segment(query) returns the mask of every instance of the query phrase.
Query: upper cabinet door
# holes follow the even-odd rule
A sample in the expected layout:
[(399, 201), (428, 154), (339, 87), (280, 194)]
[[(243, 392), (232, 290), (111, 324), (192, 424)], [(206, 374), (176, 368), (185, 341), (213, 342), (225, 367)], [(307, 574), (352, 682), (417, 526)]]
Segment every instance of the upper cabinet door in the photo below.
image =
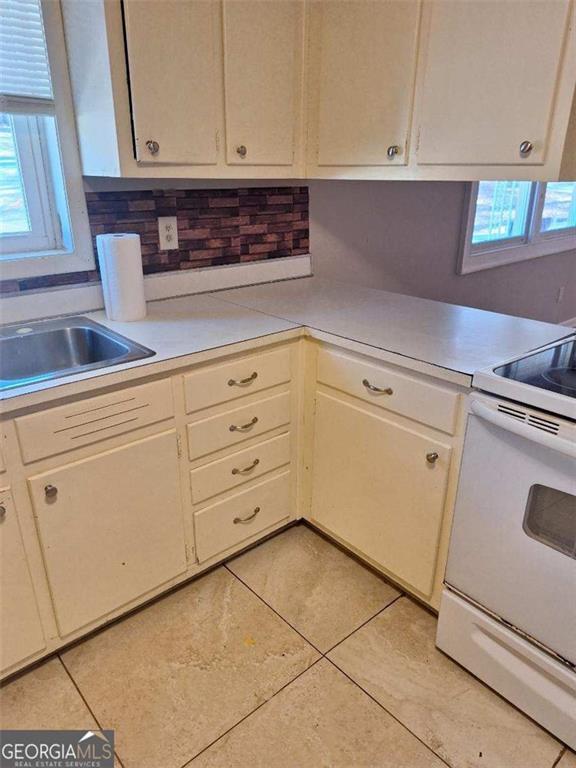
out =
[(568, 29), (570, 0), (466, 0), (432, 0), (429, 7), (427, 51), (424, 62), (418, 160), (419, 164), (520, 164), (539, 165), (545, 163), (549, 130)]
[(126, 37), (136, 157), (139, 162), (183, 164), (215, 164), (217, 160), (217, 116), (220, 97), (216, 48), (215, 44), (218, 30), (218, 4), (207, 0), (124, 0)]
[(311, 4), (310, 55), (312, 66), (310, 111), (312, 143), (311, 162), (320, 166), (335, 165), (406, 165), (413, 98), (420, 5), (419, 0), (328, 0)]
[(298, 0), (224, 0), (224, 54), (227, 163), (231, 164), (292, 166), (295, 161), (296, 141), (300, 126), (302, 93), (303, 19), (303, 3)]

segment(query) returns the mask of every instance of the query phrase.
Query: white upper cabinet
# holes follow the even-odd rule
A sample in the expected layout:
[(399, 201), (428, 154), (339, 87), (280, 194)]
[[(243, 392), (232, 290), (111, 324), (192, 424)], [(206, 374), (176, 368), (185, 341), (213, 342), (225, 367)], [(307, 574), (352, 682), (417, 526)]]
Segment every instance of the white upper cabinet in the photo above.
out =
[(407, 164), (408, 143), (412, 109), (420, 12), (420, 0), (327, 0), (311, 4), (310, 24), (310, 162), (319, 166), (374, 166)]
[(453, 0), (433, 0), (429, 7), (427, 43), (424, 58), (417, 159), (420, 164), (520, 165), (538, 165), (546, 162), (552, 116), (558, 91), (562, 60), (568, 35), (575, 32), (569, 29), (570, 0)]
[(303, 17), (303, 3), (298, 0), (225, 0), (223, 10), (226, 133), (226, 159), (228, 164), (290, 166), (294, 163), (297, 137), (300, 128), (302, 95)]
[(319, 178), (472, 180), (506, 178), (554, 181), (576, 149), (576, 135), (566, 140), (576, 82), (575, 0), (81, 0), (61, 0), (83, 168), (86, 175), (138, 177), (235, 178)]
[(218, 22), (216, 4), (208, 0), (124, 0), (125, 25), (136, 159), (141, 162), (185, 164), (215, 164), (217, 160), (217, 112), (220, 95), (216, 64), (215, 36)]

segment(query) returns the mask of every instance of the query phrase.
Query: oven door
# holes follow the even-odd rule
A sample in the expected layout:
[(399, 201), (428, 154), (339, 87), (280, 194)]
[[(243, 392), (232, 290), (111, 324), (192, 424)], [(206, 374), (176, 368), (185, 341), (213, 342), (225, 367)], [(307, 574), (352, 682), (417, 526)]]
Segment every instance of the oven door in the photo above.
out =
[(480, 395), (472, 394), (446, 576), (447, 583), (572, 663), (576, 664), (576, 456), (575, 426), (566, 421), (564, 436), (559, 437), (497, 411), (498, 400)]

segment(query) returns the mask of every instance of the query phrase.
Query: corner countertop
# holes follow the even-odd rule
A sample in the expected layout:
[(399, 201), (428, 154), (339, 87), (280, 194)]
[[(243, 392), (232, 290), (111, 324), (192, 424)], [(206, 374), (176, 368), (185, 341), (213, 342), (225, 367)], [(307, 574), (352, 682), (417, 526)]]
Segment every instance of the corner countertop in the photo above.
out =
[(471, 377), (478, 369), (492, 366), (573, 334), (574, 330), (570, 328), (512, 316), (312, 277), (229, 290), (216, 294), (218, 298), (326, 333)]
[(340, 342), (344, 347), (465, 386), (470, 386), (474, 372), (573, 334), (570, 328), (449, 304), (309, 277), (218, 292), (150, 302), (146, 319), (134, 322), (109, 321), (103, 311), (87, 314), (91, 319), (155, 351), (154, 357), (3, 391), (0, 396), (0, 411), (6, 413), (153, 375), (158, 375), (218, 356), (216, 351), (240, 343), (266, 344), (273, 334), (277, 342), (295, 338), (304, 333), (322, 340)]

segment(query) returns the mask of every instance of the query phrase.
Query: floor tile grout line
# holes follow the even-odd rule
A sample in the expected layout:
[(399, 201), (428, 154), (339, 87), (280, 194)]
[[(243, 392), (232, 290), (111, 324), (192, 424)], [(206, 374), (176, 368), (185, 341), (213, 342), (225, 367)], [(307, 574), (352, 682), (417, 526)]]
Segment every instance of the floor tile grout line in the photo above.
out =
[[(90, 706), (71, 673), (60, 654), (58, 652), (57, 656), (63, 668), (83, 702), (86, 707), (94, 719), (101, 731), (105, 730), (101, 724), (95, 713)], [(114, 753), (115, 757), (120, 764), (121, 768), (124, 768), (124, 764), (117, 753), (115, 748)]]
[(552, 768), (556, 768), (559, 764), (563, 757), (566, 753), (567, 751), (567, 747), (562, 746), (562, 747), (559, 754), (553, 763), (551, 767)]
[(453, 766), (445, 759), (439, 755), (404, 723), (392, 713), (380, 702), (371, 694), (367, 691), (353, 678), (340, 667), (330, 658), (326, 655), (325, 659), (329, 662), (339, 671), (352, 683), (358, 688), (384, 711), (396, 722), (419, 742), (430, 752), (449, 768), (453, 768)]
[(347, 640), (378, 616), (387, 610), (399, 600), (406, 595), (402, 592), (389, 603), (387, 605), (380, 609), (348, 634), (332, 646), (325, 652), (322, 654), (325, 656)]
[(316, 665), (325, 659), (321, 656), (277, 690), (268, 698), (244, 716), (233, 725), (221, 734), (209, 744), (180, 766), (178, 768), (186, 768), (191, 765), (193, 761), (249, 718), (265, 706), (280, 693), (290, 686), (297, 680), (312, 669)]
[(401, 598), (406, 596), (403, 591), (389, 603), (385, 606), (377, 611), (344, 637), (324, 652), (320, 649), (307, 637), (293, 625), (277, 610), (271, 605), (257, 592), (251, 587), (240, 577), (233, 571), (229, 568), (227, 562), (222, 565), (266, 606), (272, 610), (275, 614), (318, 652), (323, 656), (330, 652), (376, 617), (395, 603)]
[(286, 619), (274, 608), (268, 603), (253, 589), (228, 567), (228, 565), (224, 562), (224, 566), (228, 571), (235, 578), (253, 594), (261, 602), (265, 605), (287, 625), (312, 647), (316, 651), (324, 657), (324, 653), (318, 648)]

